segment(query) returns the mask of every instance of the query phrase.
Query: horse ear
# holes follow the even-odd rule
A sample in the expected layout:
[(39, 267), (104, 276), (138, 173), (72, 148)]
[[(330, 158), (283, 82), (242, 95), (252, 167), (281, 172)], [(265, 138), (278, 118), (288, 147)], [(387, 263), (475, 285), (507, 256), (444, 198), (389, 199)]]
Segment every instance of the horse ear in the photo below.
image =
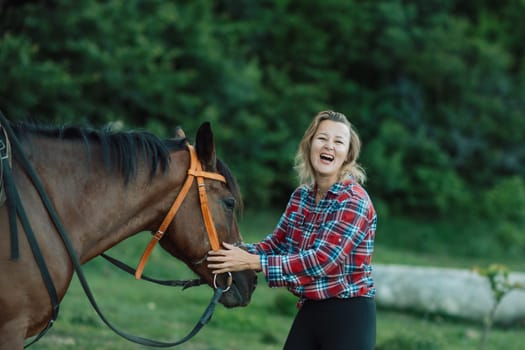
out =
[(199, 159), (203, 165), (203, 167), (209, 170), (216, 170), (216, 156), (213, 135), (211, 128), (210, 122), (204, 122), (199, 128), (197, 132), (195, 149)]
[(187, 137), (186, 136), (183, 130), (180, 126), (177, 126), (175, 129), (174, 136), (175, 138), (179, 138), (183, 139)]

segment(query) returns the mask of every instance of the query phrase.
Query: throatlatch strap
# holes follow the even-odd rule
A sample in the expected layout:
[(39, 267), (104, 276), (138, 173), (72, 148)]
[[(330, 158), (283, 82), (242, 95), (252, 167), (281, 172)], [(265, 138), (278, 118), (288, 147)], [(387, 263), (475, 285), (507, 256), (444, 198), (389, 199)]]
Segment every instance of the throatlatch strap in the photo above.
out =
[(140, 279), (142, 275), (145, 265), (151, 253), (156, 245), (162, 238), (165, 232), (172, 221), (186, 196), (193, 182), (194, 177), (197, 177), (198, 186), (201, 209), (210, 245), (213, 250), (219, 250), (220, 246), (218, 237), (208, 205), (205, 186), (203, 178), (208, 178), (226, 183), (226, 179), (222, 175), (214, 173), (203, 171), (202, 166), (198, 158), (195, 150), (191, 145), (187, 145), (190, 157), (190, 165), (187, 173), (187, 177), (184, 184), (171, 207), (157, 231), (153, 236), (146, 248), (138, 264), (135, 274), (135, 279)]
[(163, 236), (167, 228), (172, 221), (181, 205), (186, 195), (190, 188), (193, 181), (193, 177), (188, 176), (182, 188), (163, 221), (157, 232), (153, 236), (145, 250), (140, 260), (135, 273), (135, 277), (137, 280), (141, 278), (145, 265), (151, 253), (156, 245), (160, 240)]

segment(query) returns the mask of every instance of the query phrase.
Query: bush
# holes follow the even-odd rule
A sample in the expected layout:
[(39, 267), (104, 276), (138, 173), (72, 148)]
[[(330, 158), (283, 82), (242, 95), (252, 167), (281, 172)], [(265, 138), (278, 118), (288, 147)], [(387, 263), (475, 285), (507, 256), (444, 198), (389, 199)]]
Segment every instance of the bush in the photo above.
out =
[(494, 186), (483, 194), (483, 198), (481, 202), (481, 215), (489, 220), (492, 224), (494, 228), (494, 236), (496, 237), (501, 248), (509, 253), (523, 253), (525, 250), (525, 232), (523, 228), (525, 223), (525, 181), (518, 176), (507, 178), (503, 178)]
[(482, 205), (482, 214), (486, 217), (495, 221), (505, 221), (517, 224), (525, 223), (525, 182), (523, 178), (519, 176), (515, 176), (501, 179), (497, 184), (484, 193)]
[(507, 254), (512, 255), (516, 255), (521, 254), (525, 252), (525, 232), (523, 226), (514, 224), (510, 222), (502, 222), (497, 224), (495, 232), (498, 242), (501, 246), (502, 250), (507, 252)]

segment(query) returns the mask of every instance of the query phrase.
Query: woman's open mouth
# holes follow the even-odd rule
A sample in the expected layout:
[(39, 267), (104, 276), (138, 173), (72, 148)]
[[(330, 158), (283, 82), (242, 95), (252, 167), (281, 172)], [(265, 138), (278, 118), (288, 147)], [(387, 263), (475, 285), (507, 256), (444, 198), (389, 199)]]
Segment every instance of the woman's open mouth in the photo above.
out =
[(329, 162), (329, 163), (333, 161), (335, 157), (333, 155), (325, 153), (321, 153), (320, 156), (321, 161), (325, 162)]

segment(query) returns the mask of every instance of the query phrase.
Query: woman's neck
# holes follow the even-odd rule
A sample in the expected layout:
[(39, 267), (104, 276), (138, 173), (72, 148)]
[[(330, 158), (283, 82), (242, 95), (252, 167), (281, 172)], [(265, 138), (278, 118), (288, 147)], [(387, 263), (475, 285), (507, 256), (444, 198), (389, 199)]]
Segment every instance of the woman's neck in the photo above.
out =
[(331, 186), (336, 182), (332, 180), (318, 179), (316, 181), (316, 188), (318, 193), (321, 193), (326, 194), (331, 187)]
[(328, 191), (331, 187), (333, 185), (330, 183), (316, 183), (316, 197), (317, 201), (325, 197)]

